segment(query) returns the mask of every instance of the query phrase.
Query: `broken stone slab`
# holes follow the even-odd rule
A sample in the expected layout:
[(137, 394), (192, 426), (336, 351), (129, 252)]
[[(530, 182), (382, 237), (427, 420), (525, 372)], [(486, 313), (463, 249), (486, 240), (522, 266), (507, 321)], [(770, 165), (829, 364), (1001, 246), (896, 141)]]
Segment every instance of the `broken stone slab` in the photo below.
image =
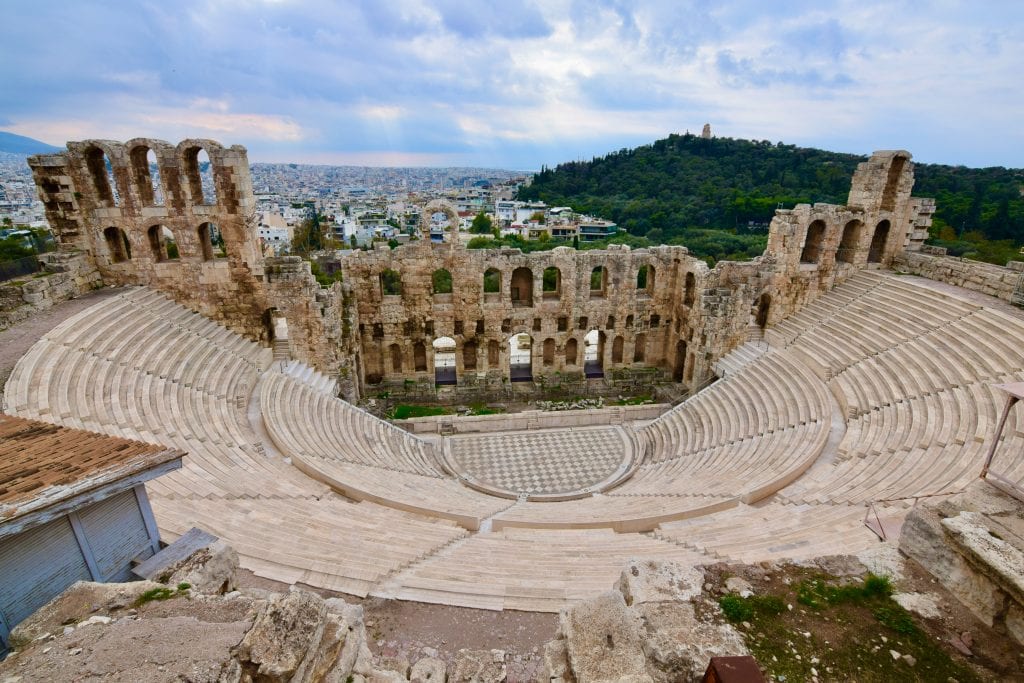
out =
[(179, 564), (190, 557), (195, 551), (208, 547), (217, 541), (218, 537), (193, 526), (176, 540), (132, 569), (133, 573), (138, 577), (150, 580), (159, 581), (162, 575), (170, 576), (169, 569)]
[(722, 656), (737, 656), (749, 654), (740, 633), (729, 624), (702, 621), (697, 618), (693, 604), (688, 602), (669, 603), (647, 603), (638, 607), (643, 626), (641, 646), (649, 664), (648, 669), (656, 683), (667, 683), (682, 680), (700, 680), (711, 657)]
[(502, 683), (507, 677), (507, 668), (505, 662), (505, 653), (500, 650), (481, 650), (459, 649), (456, 654), (453, 673), (449, 680), (460, 683), (468, 682), (477, 683)]
[(624, 569), (616, 586), (623, 595), (627, 605), (669, 601), (688, 601), (700, 594), (704, 581), (704, 572), (698, 568), (668, 561), (638, 560), (630, 560)]
[(622, 592), (610, 591), (564, 609), (560, 615), (560, 632), (565, 639), (569, 663), (578, 682), (585, 683), (596, 681), (648, 682), (652, 679), (647, 673), (641, 639), (641, 626), (639, 616), (627, 607)]
[(419, 660), (412, 666), (409, 679), (411, 683), (445, 683), (447, 668), (446, 663), (442, 660), (435, 657), (424, 657)]
[(949, 537), (960, 550), (968, 562), (991, 579), (1004, 590), (1019, 604), (1024, 604), (1024, 552), (992, 534), (989, 529), (984, 515), (977, 512), (963, 511), (956, 516), (943, 519), (941, 523)]
[(319, 646), (324, 634), (327, 609), (323, 600), (313, 593), (298, 590), (286, 595), (279, 595), (268, 602), (257, 616), (252, 628), (237, 646), (235, 654), (244, 676), (269, 683), (284, 683), (288, 681), (305, 681), (310, 679), (305, 677), (307, 662), (314, 648)]
[(207, 594), (224, 594), (234, 589), (236, 572), (239, 565), (239, 559), (236, 551), (224, 541), (218, 540), (209, 546), (198, 550), (184, 560), (167, 568), (165, 572), (170, 572), (167, 582), (171, 587), (186, 583), (196, 592)]
[(926, 618), (937, 618), (941, 616), (935, 594), (921, 593), (911, 592), (913, 593), (896, 593), (892, 595), (892, 599), (905, 609)]
[(565, 639), (556, 639), (545, 643), (543, 650), (543, 657), (544, 667), (543, 680), (553, 683), (567, 683), (574, 680), (569, 663)]

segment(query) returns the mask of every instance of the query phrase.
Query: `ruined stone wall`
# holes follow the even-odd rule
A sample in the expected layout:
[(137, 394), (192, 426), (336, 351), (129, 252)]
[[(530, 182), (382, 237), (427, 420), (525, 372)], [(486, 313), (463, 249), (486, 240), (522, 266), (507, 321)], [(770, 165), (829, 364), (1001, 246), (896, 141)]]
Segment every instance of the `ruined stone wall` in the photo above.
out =
[(893, 262), (893, 269), (947, 283), (1008, 301), (1014, 301), (1014, 295), (1022, 285), (1024, 274), (1024, 261), (1010, 261), (1007, 267), (966, 259), (925, 253), (906, 252), (896, 256)]
[(101, 276), (91, 261), (83, 255), (66, 253), (47, 253), (38, 257), (44, 264), (44, 272), (0, 284), (0, 330), (5, 329), (29, 317), (36, 312), (47, 309), (59, 302), (75, 298), (102, 286)]

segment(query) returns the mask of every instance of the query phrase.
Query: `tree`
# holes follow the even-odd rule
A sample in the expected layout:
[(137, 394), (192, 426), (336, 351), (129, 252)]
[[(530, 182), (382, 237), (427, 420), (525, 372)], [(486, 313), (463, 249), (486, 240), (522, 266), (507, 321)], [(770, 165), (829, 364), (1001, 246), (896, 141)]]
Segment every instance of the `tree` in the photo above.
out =
[(474, 217), (469, 231), (474, 234), (491, 234), (493, 230), (493, 222), (487, 214), (481, 211)]

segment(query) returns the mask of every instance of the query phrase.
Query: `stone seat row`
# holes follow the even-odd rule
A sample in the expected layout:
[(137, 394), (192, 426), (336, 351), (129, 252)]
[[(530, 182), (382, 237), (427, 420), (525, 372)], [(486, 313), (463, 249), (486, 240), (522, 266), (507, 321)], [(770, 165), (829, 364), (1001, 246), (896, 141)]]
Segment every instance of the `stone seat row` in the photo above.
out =
[(797, 313), (778, 322), (771, 329), (773, 343), (786, 347), (806, 331), (820, 324), (851, 305), (859, 299), (884, 283), (884, 278), (875, 272), (863, 270), (857, 273), (825, 296), (819, 297), (810, 302)]
[(264, 424), (278, 448), (294, 457), (334, 458), (338, 460), (435, 477), (440, 476), (439, 455), (433, 445), (371, 415), (340, 399), (332, 397), (293, 377), (275, 372), (265, 373), (260, 392), (260, 401)]
[(625, 564), (632, 558), (675, 561), (687, 565), (706, 562), (707, 558), (699, 553), (640, 534), (620, 534), (607, 530), (548, 530), (508, 528), (490, 533), (479, 533), (460, 541), (400, 574), (372, 594), (376, 596), (496, 610), (507, 609), (547, 612), (556, 612), (569, 601), (575, 601), (608, 589), (616, 583)]
[(712, 448), (789, 427), (822, 419), (830, 414), (831, 401), (826, 386), (808, 369), (783, 350), (774, 350), (764, 354), (689, 399), (641, 430), (641, 436), (646, 440), (648, 457), (655, 462), (700, 452)]
[(798, 478), (819, 456), (829, 435), (830, 423), (818, 421), (752, 437), (682, 457), (641, 465), (629, 481), (608, 493), (612, 496), (645, 495), (736, 495), (745, 503), (757, 501), (769, 495)]
[(715, 515), (664, 524), (652, 535), (704, 553), (717, 560), (749, 562), (786, 558), (801, 559), (833, 554), (852, 554), (878, 544), (878, 537), (863, 525), (865, 509), (862, 505), (820, 505), (812, 504), (790, 505), (773, 502), (766, 502), (755, 506), (742, 505)]
[(154, 500), (154, 511), (167, 538), (175, 538), (196, 525), (230, 541), (240, 555), (242, 566), (261, 576), (279, 581), (300, 582), (363, 597), (386, 575), (401, 569), (467, 534), (465, 530), (447, 521), (416, 516), (368, 502), (350, 503), (329, 494), (321, 499), (252, 501), (240, 500), (211, 500), (195, 506), (185, 506), (161, 499)]
[(337, 395), (337, 380), (336, 380), (297, 360), (290, 360), (282, 363), (281, 368), (282, 373), (296, 379), (315, 390), (333, 397)]

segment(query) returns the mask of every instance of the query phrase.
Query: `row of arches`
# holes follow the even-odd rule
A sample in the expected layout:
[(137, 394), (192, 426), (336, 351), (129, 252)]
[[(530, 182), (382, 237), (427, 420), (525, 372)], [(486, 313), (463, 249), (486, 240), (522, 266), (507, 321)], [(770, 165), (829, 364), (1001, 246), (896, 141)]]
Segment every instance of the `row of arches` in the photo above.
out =
[[(805, 264), (819, 264), (826, 252), (827, 225), (824, 220), (816, 219), (808, 227), (799, 262)], [(864, 226), (862, 221), (855, 219), (847, 222), (843, 228), (840, 240), (835, 252), (835, 262), (853, 263), (861, 243)], [(890, 231), (890, 221), (886, 219), (881, 221), (875, 226), (868, 252), (867, 263), (880, 263), (884, 257)]]
[[(164, 206), (169, 189), (174, 186), (169, 177), (169, 169), (164, 169), (152, 147), (144, 144), (137, 144), (130, 147), (127, 154), (128, 168), (121, 178), (131, 183), (142, 206), (149, 207)], [(203, 146), (193, 144), (178, 150), (179, 166), (192, 203), (198, 205), (214, 205), (218, 203), (216, 187), (212, 175), (213, 167), (208, 153)], [(115, 167), (106, 151), (101, 147), (94, 145), (84, 151), (85, 166), (99, 205), (110, 208), (121, 206), (130, 189), (119, 182)], [(178, 171), (176, 167), (172, 173), (176, 175)]]
[[(513, 307), (533, 307), (535, 291), (535, 275), (529, 267), (518, 267), (512, 271), (509, 281), (509, 297)], [(561, 270), (553, 265), (542, 270), (540, 294), (543, 300), (560, 300), (563, 294)], [(503, 276), (500, 270), (492, 267), (485, 270), (482, 276), (481, 284), (485, 302), (495, 303), (501, 300), (503, 293)], [(393, 269), (385, 269), (378, 275), (380, 291), (383, 296), (401, 296), (403, 292), (401, 273)], [(451, 272), (443, 267), (433, 271), (431, 278), (431, 292), (435, 297), (453, 294), (454, 282)], [(644, 264), (636, 272), (636, 290), (639, 296), (652, 296), (657, 271), (653, 265)], [(597, 266), (591, 270), (589, 289), (590, 298), (604, 298), (607, 291), (607, 270), (602, 266)], [(692, 307), (696, 298), (696, 278), (693, 272), (688, 272), (685, 278), (683, 304)]]
[(580, 340), (570, 336), (560, 350), (555, 339), (548, 337), (540, 341), (535, 353), (535, 341), (530, 334), (523, 332), (513, 333), (502, 342), (494, 339), (483, 342), (472, 339), (463, 342), (461, 348), (453, 337), (440, 337), (429, 343), (422, 340), (414, 341), (411, 347), (394, 342), (387, 347), (385, 357), (390, 374), (399, 376), (433, 371), (436, 386), (457, 385), (460, 354), (462, 371), (507, 370), (507, 377), (513, 382), (533, 381), (534, 366), (538, 364), (544, 368), (554, 368), (559, 355), (566, 368), (582, 369), (588, 378), (603, 377), (605, 361), (617, 366), (631, 363), (644, 363), (648, 355), (648, 341), (646, 333), (634, 336), (632, 350), (628, 360), (625, 353), (625, 338), (618, 334), (612, 339), (610, 354), (606, 356), (607, 335), (603, 330), (591, 329)]
[[(165, 225), (155, 224), (146, 229), (145, 244), (153, 261), (158, 262), (178, 261), (182, 257), (181, 249), (173, 231)], [(209, 222), (204, 222), (198, 226), (195, 232), (195, 252), (183, 254), (187, 257), (197, 257), (202, 261), (210, 261), (227, 256), (222, 238), (216, 224)], [(124, 230), (115, 226), (109, 226), (103, 230), (103, 237), (108, 257), (112, 263), (120, 263), (132, 260), (132, 242)]]

